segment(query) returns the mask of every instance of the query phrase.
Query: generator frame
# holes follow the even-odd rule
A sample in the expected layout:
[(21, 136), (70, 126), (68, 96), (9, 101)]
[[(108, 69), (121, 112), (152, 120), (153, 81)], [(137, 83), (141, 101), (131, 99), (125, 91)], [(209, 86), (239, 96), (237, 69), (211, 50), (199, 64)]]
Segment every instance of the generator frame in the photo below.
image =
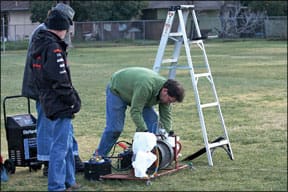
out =
[[(177, 147), (173, 147), (174, 155), (173, 161), (172, 161), (170, 166), (169, 167), (158, 170), (158, 171), (151, 175), (148, 175), (148, 177), (135, 177), (133, 168), (127, 172), (123, 173), (113, 173), (104, 175), (100, 175), (100, 180), (110, 179), (125, 180), (141, 180), (146, 181), (146, 185), (150, 185), (152, 184), (151, 180), (156, 178), (162, 176), (174, 173), (186, 168), (192, 168), (190, 164), (179, 164), (178, 159), (177, 151)], [(174, 136), (175, 140), (175, 146), (177, 146), (177, 138), (178, 137)], [(174, 165), (171, 164), (175, 163), (174, 164)]]

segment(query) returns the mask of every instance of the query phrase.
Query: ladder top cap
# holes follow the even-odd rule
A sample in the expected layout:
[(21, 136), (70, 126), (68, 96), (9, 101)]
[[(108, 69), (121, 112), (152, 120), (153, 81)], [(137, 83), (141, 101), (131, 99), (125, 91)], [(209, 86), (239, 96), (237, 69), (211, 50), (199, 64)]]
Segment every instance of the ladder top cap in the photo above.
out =
[(191, 8), (195, 8), (195, 6), (193, 5), (181, 5), (181, 9), (188, 8), (186, 9)]
[(169, 11), (174, 11), (178, 10), (183, 9), (195, 8), (195, 6), (193, 5), (181, 5), (177, 6), (171, 6), (169, 9)]

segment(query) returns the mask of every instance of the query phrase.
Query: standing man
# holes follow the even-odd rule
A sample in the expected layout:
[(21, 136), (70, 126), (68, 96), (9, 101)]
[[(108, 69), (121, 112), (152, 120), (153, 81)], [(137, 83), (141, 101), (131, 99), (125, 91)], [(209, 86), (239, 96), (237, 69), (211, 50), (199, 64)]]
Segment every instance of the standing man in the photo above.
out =
[[(51, 120), (46, 117), (41, 107), (39, 100), (39, 91), (35, 84), (33, 79), (32, 68), (32, 57), (30, 56), (31, 52), (31, 41), (36, 37), (40, 30), (47, 29), (46, 23), (42, 23), (34, 30), (29, 40), (28, 50), (27, 55), (24, 74), (23, 78), (22, 91), (22, 95), (36, 100), (37, 120), (37, 159), (44, 162), (43, 175), (48, 177), (48, 171), (49, 151), (51, 144), (52, 140), (51, 129), (54, 126)], [(73, 19), (75, 13), (73, 9), (68, 5), (62, 3), (58, 3), (52, 10), (57, 10), (64, 14), (68, 16), (69, 22), (71, 26)], [(78, 143), (73, 135), (73, 151), (75, 162), (76, 172), (80, 172), (84, 171), (84, 164), (81, 160), (79, 156), (78, 147)], [(69, 33), (68, 31), (64, 39), (68, 46), (71, 42)]]
[(79, 188), (79, 186), (76, 182), (75, 177), (75, 168), (73, 151), (72, 147), (73, 143), (73, 134), (72, 119), (75, 113), (79, 112), (81, 105), (81, 101), (76, 90), (73, 87), (71, 79), (70, 70), (67, 61), (67, 55), (66, 51), (67, 45), (63, 40), (70, 27), (70, 22), (68, 16), (59, 11), (54, 9), (49, 14), (45, 22), (47, 29), (45, 30), (40, 30), (32, 40), (31, 45), (32, 69), (35, 84), (39, 92), (39, 99), (41, 107), (46, 117), (52, 121), (51, 131), (52, 135), (52, 141), (50, 149), (48, 176), (48, 190), (50, 191), (71, 190), (65, 186), (67, 184), (73, 188)]
[(130, 106), (130, 114), (132, 119), (135, 124), (137, 132), (149, 131), (155, 134), (157, 130), (158, 116), (153, 108), (154, 104), (159, 106), (159, 120), (168, 133), (171, 129), (171, 108), (170, 104), (176, 102), (182, 102), (184, 98), (184, 89), (177, 81), (170, 79), (166, 79), (150, 69), (137, 67), (132, 67), (130, 68), (126, 68), (114, 73), (106, 89), (106, 127), (102, 135), (102, 138), (94, 155), (97, 156), (106, 157), (119, 137), (124, 127), (125, 113), (127, 106)]

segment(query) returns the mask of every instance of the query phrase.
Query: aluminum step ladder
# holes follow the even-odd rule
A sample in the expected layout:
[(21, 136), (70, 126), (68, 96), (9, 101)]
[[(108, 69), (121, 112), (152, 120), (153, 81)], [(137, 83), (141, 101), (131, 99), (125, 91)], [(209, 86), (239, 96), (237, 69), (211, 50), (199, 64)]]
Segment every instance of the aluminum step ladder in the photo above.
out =
[[(163, 30), (157, 54), (155, 60), (153, 68), (155, 72), (159, 73), (161, 68), (165, 68), (169, 70), (169, 79), (175, 79), (176, 75), (176, 69), (182, 69), (189, 70), (190, 75), (192, 80), (192, 84), (201, 126), (202, 130), (202, 134), (205, 145), (209, 165), (213, 166), (212, 156), (212, 152), (218, 147), (222, 147), (227, 153), (231, 160), (234, 159), (231, 146), (225, 124), (223, 116), (221, 110), (220, 105), (213, 80), (208, 61), (203, 41), (196, 16), (195, 9), (194, 5), (182, 5), (178, 6), (173, 6), (169, 9)], [(219, 118), (221, 122), (223, 134), (219, 139), (213, 142), (209, 142), (204, 117), (203, 108), (216, 107), (218, 110), (215, 109), (219, 115)], [(205, 72), (195, 73), (192, 61), (191, 53), (190, 48), (191, 43), (195, 43), (201, 50), (204, 58), (204, 67)], [(201, 103), (198, 88), (198, 81), (202, 78), (207, 78), (213, 93), (212, 96), (214, 102), (205, 103)], [(196, 36), (191, 40), (188, 39), (186, 31), (186, 25), (189, 15), (192, 15), (191, 21), (191, 25), (196, 29)], [(167, 59), (163, 59), (165, 53), (165, 49), (167, 45), (168, 39), (175, 41), (174, 45), (174, 49), (173, 53), (172, 58)], [(182, 44), (184, 44), (187, 60), (187, 65), (182, 66), (178, 64), (180, 54), (181, 50)], [(171, 32), (172, 27), (174, 18), (178, 12), (178, 18), (179, 20), (177, 32)], [(169, 64), (168, 66), (165, 66), (165, 62)]]

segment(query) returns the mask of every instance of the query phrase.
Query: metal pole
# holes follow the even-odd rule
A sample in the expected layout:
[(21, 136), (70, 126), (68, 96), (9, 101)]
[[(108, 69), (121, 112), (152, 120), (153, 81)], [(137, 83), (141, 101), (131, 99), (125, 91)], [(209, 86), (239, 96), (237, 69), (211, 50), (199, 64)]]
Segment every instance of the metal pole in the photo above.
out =
[(142, 23), (143, 27), (142, 25), (143, 29), (142, 31), (143, 33), (143, 41), (147, 40), (145, 39), (146, 29), (146, 23), (143, 19)]
[(2, 20), (2, 31), (3, 29), (2, 34), (2, 38), (3, 48), (3, 52), (5, 55), (5, 19), (3, 15)]

